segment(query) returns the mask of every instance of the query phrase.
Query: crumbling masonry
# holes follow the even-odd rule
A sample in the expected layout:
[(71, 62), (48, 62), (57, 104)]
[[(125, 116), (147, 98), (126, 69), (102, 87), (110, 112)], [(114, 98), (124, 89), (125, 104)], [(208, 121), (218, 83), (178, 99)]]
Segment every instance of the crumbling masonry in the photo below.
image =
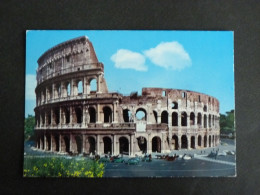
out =
[(110, 154), (114, 155), (121, 154), (127, 154), (131, 156), (144, 152), (146, 153), (157, 152), (165, 153), (173, 150), (202, 148), (213, 147), (219, 144), (219, 102), (216, 98), (197, 92), (184, 90), (157, 88), (143, 88), (141, 97), (135, 92), (126, 97), (119, 93), (109, 92), (104, 76), (104, 65), (98, 61), (92, 43), (84, 36), (61, 43), (47, 51), (38, 60), (36, 96), (36, 106), (35, 110), (36, 122), (35, 130), (37, 139), (37, 149), (61, 153)]

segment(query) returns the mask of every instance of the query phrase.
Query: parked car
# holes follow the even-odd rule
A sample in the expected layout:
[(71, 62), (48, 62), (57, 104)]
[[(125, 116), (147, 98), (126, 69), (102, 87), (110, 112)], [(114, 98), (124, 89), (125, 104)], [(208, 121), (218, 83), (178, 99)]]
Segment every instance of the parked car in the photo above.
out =
[(106, 163), (110, 162), (110, 159), (106, 157), (103, 157), (99, 159), (99, 162)]
[(137, 158), (130, 158), (126, 163), (126, 164), (131, 165), (135, 165), (139, 164), (139, 159)]

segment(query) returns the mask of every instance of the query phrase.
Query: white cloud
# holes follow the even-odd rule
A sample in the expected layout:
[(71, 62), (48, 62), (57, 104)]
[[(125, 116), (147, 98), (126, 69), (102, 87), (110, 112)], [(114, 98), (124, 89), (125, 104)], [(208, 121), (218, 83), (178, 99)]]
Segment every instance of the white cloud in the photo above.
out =
[(29, 74), (27, 75), (26, 76), (26, 81), (25, 86), (26, 84), (25, 91), (26, 89), (25, 98), (27, 100), (35, 100), (36, 98), (35, 92), (35, 88), (37, 83), (36, 80), (36, 76), (34, 75)]
[(177, 42), (162, 42), (154, 48), (149, 49), (144, 51), (145, 56), (150, 59), (150, 61), (156, 65), (163, 67), (167, 69), (180, 70), (186, 67), (192, 66), (191, 65), (191, 60), (189, 54), (186, 52), (181, 44)]
[(148, 68), (147, 67), (145, 64), (145, 58), (142, 54), (128, 50), (124, 49), (119, 49), (116, 53), (111, 56), (111, 60), (115, 63), (115, 67), (117, 68), (124, 69), (133, 69), (139, 71), (147, 71)]

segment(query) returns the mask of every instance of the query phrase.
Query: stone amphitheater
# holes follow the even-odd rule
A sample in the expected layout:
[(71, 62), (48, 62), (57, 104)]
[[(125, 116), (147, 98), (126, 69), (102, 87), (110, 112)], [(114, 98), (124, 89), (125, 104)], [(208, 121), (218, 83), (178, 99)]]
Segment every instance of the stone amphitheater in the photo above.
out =
[(78, 154), (109, 154), (114, 155), (123, 154), (131, 156), (142, 153), (167, 153), (176, 150), (185, 149), (189, 150), (200, 149), (218, 146), (220, 137), (219, 116), (219, 101), (214, 97), (193, 91), (176, 89), (156, 88), (143, 88), (140, 96), (136, 91), (127, 96), (114, 92), (109, 92), (104, 75), (104, 65), (98, 61), (92, 44), (87, 37), (83, 36), (59, 44), (43, 53), (38, 60), (36, 95), (35, 117), (36, 121), (35, 131), (36, 137), (36, 146), (38, 150), (50, 151), (63, 154), (67, 153)]

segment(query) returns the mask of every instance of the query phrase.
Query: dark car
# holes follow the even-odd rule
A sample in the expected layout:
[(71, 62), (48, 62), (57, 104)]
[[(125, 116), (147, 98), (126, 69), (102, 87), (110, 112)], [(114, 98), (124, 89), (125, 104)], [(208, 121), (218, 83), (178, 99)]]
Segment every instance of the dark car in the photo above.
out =
[(113, 158), (112, 162), (117, 163), (124, 163), (126, 161), (122, 158), (118, 157), (119, 158)]

